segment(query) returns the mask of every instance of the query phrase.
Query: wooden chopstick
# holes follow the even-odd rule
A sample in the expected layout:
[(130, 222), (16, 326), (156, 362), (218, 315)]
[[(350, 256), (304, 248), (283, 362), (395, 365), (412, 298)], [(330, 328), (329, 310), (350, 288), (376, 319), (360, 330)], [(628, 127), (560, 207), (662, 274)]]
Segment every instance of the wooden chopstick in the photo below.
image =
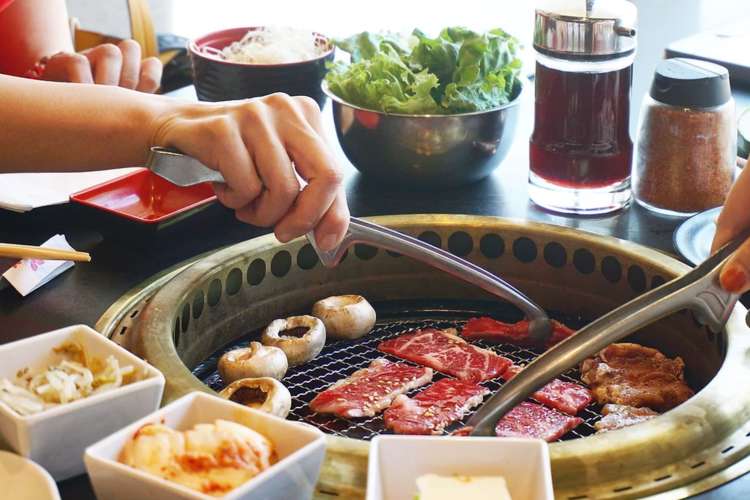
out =
[(0, 257), (19, 258), (19, 259), (32, 258), (47, 260), (62, 260), (82, 262), (90, 262), (91, 258), (89, 253), (84, 252), (47, 248), (36, 246), (0, 243)]

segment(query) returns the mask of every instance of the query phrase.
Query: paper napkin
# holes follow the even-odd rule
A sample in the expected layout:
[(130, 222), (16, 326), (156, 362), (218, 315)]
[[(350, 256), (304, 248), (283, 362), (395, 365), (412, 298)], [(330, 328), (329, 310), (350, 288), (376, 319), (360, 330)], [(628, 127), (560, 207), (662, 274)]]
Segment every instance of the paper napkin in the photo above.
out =
[(130, 173), (139, 169), (135, 167), (91, 172), (55, 173), (26, 173), (0, 174), (0, 208), (18, 212), (26, 212), (38, 207), (68, 203), (70, 195), (96, 185)]
[[(74, 262), (70, 261), (30, 259), (22, 259), (2, 275), (22, 296), (26, 296), (51, 280), (73, 266)], [(67, 241), (64, 235), (58, 234), (49, 239), (41, 245), (42, 247), (66, 250), (74, 250)]]

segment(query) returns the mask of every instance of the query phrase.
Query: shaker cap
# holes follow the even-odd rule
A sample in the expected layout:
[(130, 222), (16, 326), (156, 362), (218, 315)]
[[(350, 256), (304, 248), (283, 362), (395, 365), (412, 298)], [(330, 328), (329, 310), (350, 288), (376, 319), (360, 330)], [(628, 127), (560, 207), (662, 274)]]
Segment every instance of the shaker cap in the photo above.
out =
[(556, 57), (577, 60), (601, 60), (617, 58), (633, 53), (636, 47), (636, 26), (637, 10), (635, 5), (626, 0), (539, 0), (535, 13), (534, 47), (538, 52)]
[(657, 67), (650, 92), (651, 97), (657, 101), (670, 105), (688, 107), (713, 107), (721, 105), (729, 101), (731, 97), (730, 83), (728, 70), (722, 66), (702, 60), (683, 58), (674, 58), (661, 61)]

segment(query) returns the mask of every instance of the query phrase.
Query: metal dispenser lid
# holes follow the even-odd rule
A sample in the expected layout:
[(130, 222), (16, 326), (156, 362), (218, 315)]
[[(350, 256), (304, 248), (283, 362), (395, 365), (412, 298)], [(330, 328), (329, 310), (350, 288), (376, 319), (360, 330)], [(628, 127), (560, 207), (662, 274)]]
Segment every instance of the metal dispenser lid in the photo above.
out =
[(601, 60), (617, 58), (633, 53), (636, 47), (636, 32), (635, 28), (637, 13), (635, 5), (626, 0), (542, 0), (538, 5), (535, 16), (534, 47), (538, 52), (560, 58), (580, 60)]

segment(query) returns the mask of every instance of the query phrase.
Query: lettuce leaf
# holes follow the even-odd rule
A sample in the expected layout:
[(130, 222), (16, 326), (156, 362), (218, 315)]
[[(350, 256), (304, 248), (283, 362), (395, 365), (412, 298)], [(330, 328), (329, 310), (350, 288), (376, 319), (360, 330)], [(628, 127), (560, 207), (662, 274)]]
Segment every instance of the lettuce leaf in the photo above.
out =
[(351, 54), (351, 62), (332, 65), (326, 79), (331, 92), (348, 102), (361, 107), (385, 112), (411, 114), (452, 114), (488, 110), (506, 104), (516, 96), (519, 88), (518, 76), (521, 69), (521, 61), (517, 58), (518, 44), (516, 39), (499, 28), (485, 33), (478, 33), (462, 27), (447, 27), (437, 37), (431, 38), (418, 30), (413, 31), (410, 45), (395, 35), (364, 32), (337, 42), (337, 46)]

